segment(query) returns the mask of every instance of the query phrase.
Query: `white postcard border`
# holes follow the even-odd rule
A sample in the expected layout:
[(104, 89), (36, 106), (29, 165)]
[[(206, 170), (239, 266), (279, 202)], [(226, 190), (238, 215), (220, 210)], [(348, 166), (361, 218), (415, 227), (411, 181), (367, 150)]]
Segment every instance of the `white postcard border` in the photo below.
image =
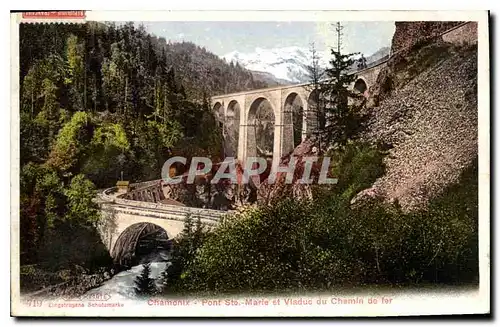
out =
[[(191, 316), (374, 316), (485, 313), (490, 311), (490, 131), (489, 34), (487, 11), (291, 11), (245, 11), (244, 15), (238, 11), (87, 11), (85, 20), (32, 20), (22, 19), (20, 13), (11, 14), (11, 204), (11, 314), (18, 316)], [(254, 307), (232, 306), (203, 306), (200, 301), (190, 306), (176, 306), (174, 311), (172, 306), (151, 306), (145, 301), (128, 301), (123, 308), (85, 308), (30, 307), (23, 304), (19, 290), (19, 113), (19, 22), (49, 23), (54, 22), (79, 23), (89, 21), (313, 21), (330, 22), (339, 21), (478, 21), (478, 134), (479, 156), (479, 226), (480, 284), (479, 289), (460, 292), (407, 292), (403, 294), (387, 292), (383, 296), (392, 297), (393, 305), (372, 304), (313, 306), (258, 306)], [(311, 296), (314, 302), (323, 297), (331, 300), (336, 294)], [(368, 299), (371, 295), (365, 295), (357, 293), (350, 296), (362, 296)], [(52, 301), (56, 304), (62, 301)], [(268, 297), (271, 301), (276, 298)]]

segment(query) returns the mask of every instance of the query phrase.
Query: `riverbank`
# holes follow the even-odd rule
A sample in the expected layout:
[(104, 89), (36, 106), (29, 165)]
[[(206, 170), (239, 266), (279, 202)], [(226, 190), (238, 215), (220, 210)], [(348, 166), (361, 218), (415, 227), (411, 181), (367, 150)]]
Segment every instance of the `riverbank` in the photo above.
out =
[(57, 272), (48, 272), (30, 266), (23, 269), (29, 273), (21, 273), (20, 283), (21, 285), (21, 293), (26, 296), (33, 297), (50, 297), (54, 296), (61, 297), (76, 297), (82, 295), (92, 289), (100, 286), (122, 270), (118, 267), (101, 267), (92, 272), (88, 271), (81, 267), (77, 266), (72, 269), (61, 270)]

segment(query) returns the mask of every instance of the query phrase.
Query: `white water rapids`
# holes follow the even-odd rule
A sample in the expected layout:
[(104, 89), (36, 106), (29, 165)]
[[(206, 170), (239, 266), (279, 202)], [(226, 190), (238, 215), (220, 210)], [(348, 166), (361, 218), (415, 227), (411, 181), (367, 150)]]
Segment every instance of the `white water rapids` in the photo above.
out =
[[(135, 280), (142, 272), (144, 265), (141, 264), (134, 266), (127, 270), (118, 273), (98, 287), (90, 290), (85, 293), (86, 296), (97, 295), (97, 296), (110, 295), (115, 300), (130, 300), (136, 298), (135, 287)], [(159, 276), (165, 271), (167, 264), (166, 260), (171, 256), (160, 253), (154, 255), (155, 260), (150, 261), (151, 272), (150, 277), (154, 279), (157, 284), (158, 289), (161, 282)], [(147, 262), (150, 260), (146, 260), (143, 262)]]

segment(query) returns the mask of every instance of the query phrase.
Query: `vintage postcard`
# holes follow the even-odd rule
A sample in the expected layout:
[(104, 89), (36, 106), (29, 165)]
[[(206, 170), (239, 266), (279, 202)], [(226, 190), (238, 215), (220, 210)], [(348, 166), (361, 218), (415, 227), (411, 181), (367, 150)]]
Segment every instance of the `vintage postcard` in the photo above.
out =
[(53, 11), (11, 13), (11, 152), (11, 315), (18, 316), (177, 317), (410, 316), (490, 313), (489, 20), (487, 11), (245, 11), (159, 11), (153, 12)]

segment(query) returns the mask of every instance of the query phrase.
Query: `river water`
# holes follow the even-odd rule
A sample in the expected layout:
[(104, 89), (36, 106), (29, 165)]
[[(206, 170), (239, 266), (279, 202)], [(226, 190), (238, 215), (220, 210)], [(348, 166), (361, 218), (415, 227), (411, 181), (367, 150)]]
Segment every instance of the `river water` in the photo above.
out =
[(140, 275), (143, 269), (142, 263), (149, 262), (151, 270), (150, 277), (156, 280), (157, 287), (160, 287), (160, 276), (167, 266), (167, 261), (171, 256), (167, 253), (158, 253), (143, 259), (141, 264), (134, 266), (127, 270), (118, 273), (98, 287), (90, 290), (84, 294), (87, 295), (110, 295), (115, 300), (130, 300), (136, 298), (135, 287), (135, 278)]

